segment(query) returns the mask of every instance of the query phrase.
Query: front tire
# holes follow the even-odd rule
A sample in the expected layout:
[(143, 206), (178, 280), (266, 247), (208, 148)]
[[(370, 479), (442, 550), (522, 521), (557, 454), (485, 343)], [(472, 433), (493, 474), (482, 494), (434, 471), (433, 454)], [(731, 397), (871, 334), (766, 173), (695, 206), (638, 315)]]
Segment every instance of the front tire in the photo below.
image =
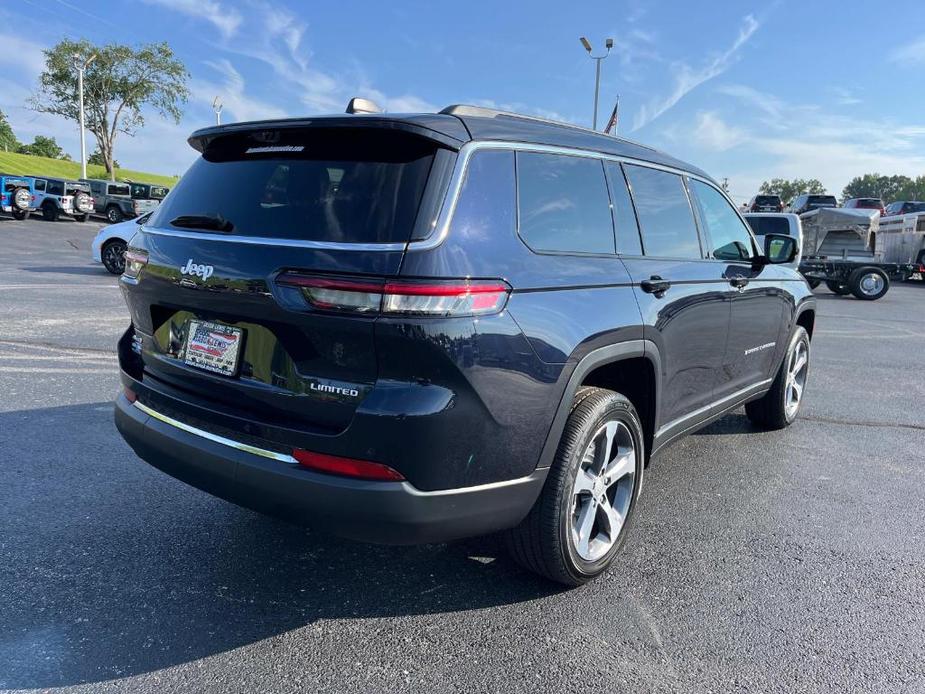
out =
[(819, 279), (811, 278), (805, 278), (807, 283), (812, 290), (816, 289), (820, 284), (820, 280)]
[(515, 528), (505, 533), (505, 542), (512, 557), (524, 567), (554, 581), (571, 586), (581, 585), (607, 571), (621, 547), (632, 522), (643, 476), (644, 438), (638, 414), (630, 401), (619, 393), (598, 388), (583, 388), (576, 396), (542, 492), (527, 517)]
[(746, 414), (752, 423), (762, 429), (775, 430), (787, 427), (796, 419), (803, 400), (803, 395), (809, 372), (810, 362), (810, 340), (807, 331), (801, 326), (797, 326), (791, 339), (783, 361), (769, 391), (761, 398), (745, 404)]
[(826, 280), (825, 283), (827, 288), (832, 292), (838, 295), (843, 296), (848, 295), (851, 291), (846, 283), (834, 280)]
[(124, 256), (126, 249), (126, 242), (117, 239), (108, 242), (101, 248), (101, 258), (104, 266), (111, 274), (120, 275), (124, 272), (125, 266), (125, 261)]

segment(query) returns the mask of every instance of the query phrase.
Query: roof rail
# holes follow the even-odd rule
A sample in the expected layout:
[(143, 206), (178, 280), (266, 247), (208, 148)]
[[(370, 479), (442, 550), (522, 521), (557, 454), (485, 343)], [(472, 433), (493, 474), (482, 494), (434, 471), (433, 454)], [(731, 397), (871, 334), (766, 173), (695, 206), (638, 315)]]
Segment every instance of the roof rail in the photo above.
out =
[(460, 104), (453, 104), (439, 111), (440, 114), (464, 117), (475, 117), (492, 118), (503, 117), (529, 121), (569, 128), (600, 135), (607, 136), (607, 133), (600, 132), (590, 128), (563, 121), (496, 109), (472, 105)]

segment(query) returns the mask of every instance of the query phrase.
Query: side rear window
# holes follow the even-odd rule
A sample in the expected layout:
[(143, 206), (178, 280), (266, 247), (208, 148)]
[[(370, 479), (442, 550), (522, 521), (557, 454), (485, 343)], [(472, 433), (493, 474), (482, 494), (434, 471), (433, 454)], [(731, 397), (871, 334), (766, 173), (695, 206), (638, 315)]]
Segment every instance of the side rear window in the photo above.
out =
[(615, 253), (615, 248), (610, 204), (602, 161), (593, 158), (528, 152), (517, 152), (517, 166), (519, 229), (520, 237), (532, 250), (573, 253)]
[(751, 259), (754, 255), (752, 240), (747, 228), (723, 195), (710, 185), (697, 180), (690, 180), (690, 186), (698, 205), (701, 219), (709, 240), (710, 253), (715, 259), (734, 261)]
[(641, 243), (636, 215), (627, 185), (622, 167), (619, 163), (608, 161), (605, 165), (610, 185), (616, 236), (616, 249), (618, 254), (629, 255), (641, 255), (643, 251)]
[(410, 239), (437, 147), (432, 141), (406, 133), (372, 128), (318, 128), (264, 131), (228, 136), (211, 143), (162, 203), (149, 223), (154, 226), (190, 229), (181, 220), (219, 215), (232, 225), (232, 235), (266, 237), (340, 243), (384, 243), (405, 242)]
[(46, 181), (42, 179), (36, 179), (34, 183), (35, 183), (34, 188), (36, 191), (43, 192), (46, 190)]
[(64, 189), (64, 183), (61, 181), (48, 181), (47, 187), (47, 191), (49, 194), (61, 196), (65, 194)]
[(681, 177), (676, 174), (641, 166), (627, 165), (625, 169), (639, 221), (644, 250), (647, 256), (674, 258), (702, 258), (698, 235), (690, 202)]

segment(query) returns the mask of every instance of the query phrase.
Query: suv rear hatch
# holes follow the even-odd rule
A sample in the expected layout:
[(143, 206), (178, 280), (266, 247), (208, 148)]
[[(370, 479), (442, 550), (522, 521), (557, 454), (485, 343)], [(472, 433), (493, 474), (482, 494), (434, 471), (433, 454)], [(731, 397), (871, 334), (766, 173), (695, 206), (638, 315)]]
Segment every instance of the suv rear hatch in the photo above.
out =
[(133, 240), (128, 258), (138, 257), (122, 280), (136, 330), (142, 334), (143, 381), (182, 402), (195, 403), (224, 414), (310, 432), (334, 434), (344, 430), (378, 375), (374, 338), (375, 314), (331, 312), (307, 300), (305, 288), (277, 281), (286, 272), (329, 278), (388, 278), (397, 275), (408, 240), (433, 223), (456, 153), (445, 143), (399, 129), (392, 127), (272, 127), (219, 134), (201, 142), (204, 152)]

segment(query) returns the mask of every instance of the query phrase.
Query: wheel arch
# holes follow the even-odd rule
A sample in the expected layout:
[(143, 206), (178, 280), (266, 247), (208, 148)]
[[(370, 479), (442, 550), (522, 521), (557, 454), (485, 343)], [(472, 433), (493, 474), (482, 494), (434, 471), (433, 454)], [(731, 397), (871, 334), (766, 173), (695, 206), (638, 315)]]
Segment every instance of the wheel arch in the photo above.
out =
[(645, 437), (646, 465), (650, 456), (655, 431), (657, 427), (661, 367), (659, 353), (655, 344), (648, 340), (631, 340), (595, 349), (580, 359), (570, 374), (545, 441), (537, 467), (542, 468), (549, 467), (552, 463), (576, 393), (583, 386), (595, 386), (620, 392), (632, 402), (640, 417)]
[(806, 306), (799, 311), (796, 318), (795, 323), (805, 329), (811, 339), (812, 339), (816, 313), (814, 306)]

